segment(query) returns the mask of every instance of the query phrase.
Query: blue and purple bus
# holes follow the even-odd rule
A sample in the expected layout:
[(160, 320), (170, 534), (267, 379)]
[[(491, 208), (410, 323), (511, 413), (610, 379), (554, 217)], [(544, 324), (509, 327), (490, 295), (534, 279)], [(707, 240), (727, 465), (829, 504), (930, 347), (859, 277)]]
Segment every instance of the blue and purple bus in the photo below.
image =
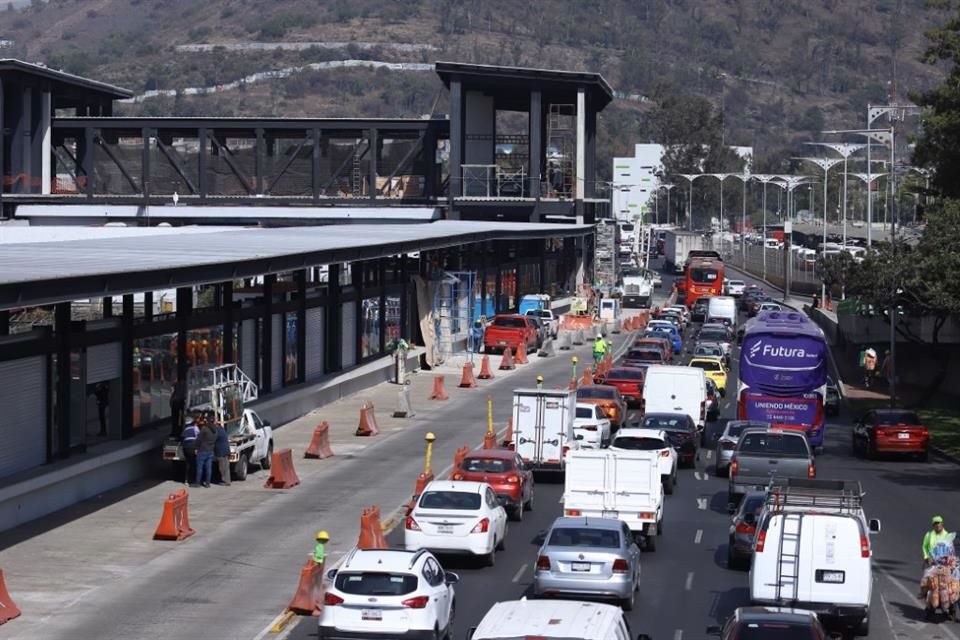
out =
[(828, 372), (828, 346), (822, 330), (801, 312), (770, 311), (762, 313), (748, 323), (745, 329), (739, 361), (738, 414), (742, 420), (758, 420), (805, 432), (811, 447), (822, 447), (824, 439), (824, 402)]

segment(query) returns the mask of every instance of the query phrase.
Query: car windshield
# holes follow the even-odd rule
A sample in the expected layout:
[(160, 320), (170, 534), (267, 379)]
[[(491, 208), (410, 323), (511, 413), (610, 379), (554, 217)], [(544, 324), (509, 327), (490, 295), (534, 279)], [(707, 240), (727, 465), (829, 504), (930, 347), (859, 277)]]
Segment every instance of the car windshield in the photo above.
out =
[(617, 449), (645, 451), (650, 451), (664, 449), (666, 446), (663, 440), (653, 437), (621, 436), (614, 439), (612, 446)]
[(791, 435), (776, 433), (747, 433), (741, 437), (738, 447), (738, 453), (751, 453), (789, 456), (808, 457), (809, 453), (804, 436), (800, 434)]
[(712, 340), (724, 342), (729, 338), (724, 330), (705, 329), (700, 332), (699, 337), (705, 340)]
[(419, 581), (415, 575), (394, 573), (350, 572), (341, 571), (336, 574), (335, 583), (336, 589), (346, 594), (369, 596), (398, 596), (408, 594), (416, 590)]
[(907, 411), (899, 412), (885, 412), (877, 414), (877, 424), (884, 425), (896, 425), (900, 424), (915, 425), (920, 424), (920, 420), (915, 413)]
[(615, 399), (615, 390), (611, 387), (596, 386), (594, 387), (584, 387), (578, 390), (577, 395), (578, 399), (584, 398), (601, 399)]
[(420, 507), (424, 509), (436, 509), (467, 510), (474, 511), (480, 509), (481, 503), (481, 496), (477, 493), (469, 493), (461, 491), (431, 491), (425, 493), (420, 500)]
[(607, 379), (622, 380), (635, 380), (644, 381), (644, 375), (643, 370), (631, 368), (613, 368), (607, 375)]
[(514, 467), (513, 463), (509, 460), (498, 458), (466, 458), (461, 466), (461, 470), (469, 472), (494, 473), (502, 473), (512, 471)]
[(736, 280), (730, 280), (728, 285), (740, 287), (746, 286), (745, 285), (744, 281)]
[(516, 328), (524, 328), (526, 324), (523, 318), (503, 317), (495, 317), (491, 326), (499, 327)]
[(620, 536), (619, 531), (608, 529), (561, 527), (553, 530), (549, 539), (548, 546), (574, 547), (607, 548), (615, 549), (620, 547)]
[(685, 418), (681, 416), (646, 416), (642, 423), (642, 428), (681, 431), (686, 431), (688, 426)]
[(689, 270), (691, 281), (698, 283), (711, 283), (716, 281), (718, 277), (718, 270), (713, 268), (706, 268), (700, 267), (698, 268), (692, 268)]
[(552, 313), (553, 312), (541, 309), (534, 309), (526, 311), (526, 315), (530, 316), (534, 316), (538, 318), (542, 318), (547, 319), (551, 317)]
[(817, 637), (812, 630), (809, 624), (800, 624), (785, 622), (741, 622), (735, 634), (736, 640), (769, 640), (773, 638), (780, 640), (812, 640)]
[(701, 369), (705, 371), (722, 371), (722, 365), (718, 362), (706, 360), (694, 360), (689, 363), (691, 367), (697, 368)]
[(630, 360), (653, 361), (658, 362), (662, 360), (662, 353), (654, 350), (630, 350), (625, 357), (625, 359)]

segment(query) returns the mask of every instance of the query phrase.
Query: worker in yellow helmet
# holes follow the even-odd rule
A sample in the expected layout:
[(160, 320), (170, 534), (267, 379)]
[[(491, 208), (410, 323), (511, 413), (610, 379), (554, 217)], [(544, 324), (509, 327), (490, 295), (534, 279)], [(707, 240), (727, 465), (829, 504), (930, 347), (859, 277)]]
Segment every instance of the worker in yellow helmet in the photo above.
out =
[(329, 534), (324, 530), (320, 530), (315, 535), (316, 542), (312, 558), (317, 564), (322, 564), (325, 559), (325, 545), (329, 540)]

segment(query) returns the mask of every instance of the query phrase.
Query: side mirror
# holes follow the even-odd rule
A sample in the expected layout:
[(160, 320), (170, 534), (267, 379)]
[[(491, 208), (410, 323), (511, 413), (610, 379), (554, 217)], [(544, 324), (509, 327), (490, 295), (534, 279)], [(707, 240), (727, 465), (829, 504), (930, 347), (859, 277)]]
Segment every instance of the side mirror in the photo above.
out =
[(261, 424), (265, 427), (272, 427), (272, 423), (269, 421), (263, 420)]
[(879, 519), (871, 519), (869, 522), (869, 529), (871, 533), (875, 533), (879, 534), (881, 531), (881, 523)]
[(326, 572), (326, 575), (327, 579), (331, 580), (335, 579), (336, 574), (337, 576), (338, 570), (336, 569), (331, 569)]
[(444, 579), (446, 584), (450, 585), (454, 584), (458, 584), (460, 580), (460, 576), (456, 573), (448, 571), (444, 573)]
[(473, 627), (469, 629), (465, 635), (465, 640), (472, 640), (476, 630), (476, 627)]
[(582, 434), (578, 434), (575, 436), (575, 440), (580, 441), (584, 440), (584, 435)]

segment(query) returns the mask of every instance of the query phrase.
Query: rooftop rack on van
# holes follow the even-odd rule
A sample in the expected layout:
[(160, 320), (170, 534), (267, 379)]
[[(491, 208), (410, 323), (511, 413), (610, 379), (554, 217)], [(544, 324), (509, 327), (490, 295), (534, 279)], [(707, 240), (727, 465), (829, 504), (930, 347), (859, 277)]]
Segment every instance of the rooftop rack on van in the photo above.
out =
[(810, 509), (837, 512), (861, 512), (864, 494), (860, 481), (844, 480), (797, 479), (785, 479), (773, 478), (768, 488), (766, 504), (771, 511), (778, 511), (798, 509)]

